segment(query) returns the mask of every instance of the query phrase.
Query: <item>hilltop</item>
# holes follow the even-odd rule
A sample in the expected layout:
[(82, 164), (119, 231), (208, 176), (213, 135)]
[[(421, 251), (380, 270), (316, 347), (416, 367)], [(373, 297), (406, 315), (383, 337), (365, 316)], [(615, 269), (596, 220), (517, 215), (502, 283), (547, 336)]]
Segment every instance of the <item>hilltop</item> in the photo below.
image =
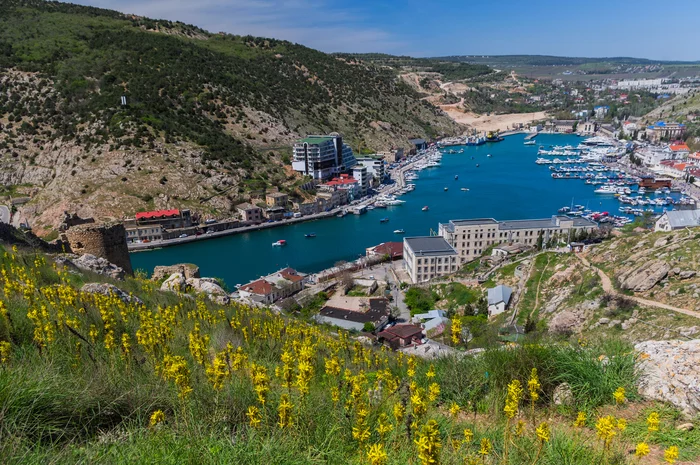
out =
[[(33, 201), (22, 207), (18, 219), (28, 218), (39, 232), (55, 227), (62, 210), (77, 210), (81, 215), (107, 219), (143, 209), (178, 206), (225, 213), (252, 191), (277, 186), (292, 191), (301, 180), (288, 170), (291, 142), (308, 133), (341, 132), (355, 149), (380, 150), (396, 146), (407, 146), (409, 137), (432, 137), (463, 132), (457, 124), (382, 67), (352, 59), (333, 56), (286, 41), (210, 32), (182, 23), (150, 19), (97, 8), (35, 0), (1, 0), (0, 11), (0, 184), (14, 186), (14, 196), (31, 195)], [(121, 106), (121, 96), (126, 97), (127, 105)]]

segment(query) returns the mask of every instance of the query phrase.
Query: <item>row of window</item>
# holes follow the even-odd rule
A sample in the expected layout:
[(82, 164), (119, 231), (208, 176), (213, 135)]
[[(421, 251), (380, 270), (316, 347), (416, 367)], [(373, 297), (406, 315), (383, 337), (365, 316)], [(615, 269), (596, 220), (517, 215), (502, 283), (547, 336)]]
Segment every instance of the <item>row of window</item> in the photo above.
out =
[[(420, 258), (417, 259), (417, 264), (419, 265), (423, 263), (426, 264), (443, 263), (443, 259), (442, 257), (438, 257), (437, 259), (433, 257), (434, 258), (425, 258), (424, 261)], [(455, 261), (454, 257), (444, 257), (444, 263), (449, 263), (450, 261), (454, 262)]]

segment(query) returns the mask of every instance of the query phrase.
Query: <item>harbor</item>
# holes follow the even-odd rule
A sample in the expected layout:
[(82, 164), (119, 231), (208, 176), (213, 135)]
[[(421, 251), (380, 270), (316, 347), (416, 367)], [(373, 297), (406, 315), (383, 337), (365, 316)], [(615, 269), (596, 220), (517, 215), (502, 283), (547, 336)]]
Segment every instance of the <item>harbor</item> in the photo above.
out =
[[(197, 263), (205, 275), (222, 277), (230, 287), (267, 274), (284, 266), (290, 266), (302, 272), (313, 273), (330, 267), (341, 261), (351, 261), (365, 255), (365, 249), (383, 242), (400, 241), (402, 237), (430, 234), (438, 223), (461, 218), (546, 218), (556, 214), (563, 207), (580, 205), (591, 214), (608, 212), (632, 218), (618, 211), (621, 206), (638, 207), (621, 203), (616, 196), (595, 194), (596, 187), (583, 180), (568, 182), (552, 178), (549, 167), (536, 164), (538, 146), (578, 146), (584, 139), (578, 136), (541, 134), (536, 137), (537, 146), (524, 145), (525, 134), (517, 134), (497, 143), (488, 143), (477, 146), (455, 146), (447, 148), (458, 153), (442, 153), (438, 165), (417, 170), (413, 164), (400, 168), (396, 185), (385, 193), (387, 200), (392, 196), (401, 202), (382, 206), (379, 197), (367, 203), (367, 212), (359, 215), (353, 214), (253, 231), (131, 255), (134, 267), (150, 271), (154, 266), (188, 262)], [(285, 247), (271, 247), (278, 240), (286, 240)], [(394, 195), (404, 188), (404, 195)], [(314, 238), (305, 236), (315, 232)]]

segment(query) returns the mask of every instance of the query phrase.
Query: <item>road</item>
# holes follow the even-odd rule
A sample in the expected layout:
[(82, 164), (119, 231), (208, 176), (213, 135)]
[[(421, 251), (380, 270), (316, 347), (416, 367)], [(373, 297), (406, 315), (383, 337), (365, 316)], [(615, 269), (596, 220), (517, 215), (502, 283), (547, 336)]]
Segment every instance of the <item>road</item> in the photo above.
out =
[(10, 210), (7, 206), (3, 205), (0, 205), (0, 223), (5, 223), (9, 224), (11, 216), (10, 215)]
[(700, 313), (693, 311), (645, 299), (639, 297), (620, 294), (614, 287), (610, 279), (604, 271), (593, 265), (583, 256), (579, 254), (575, 254), (585, 266), (595, 270), (601, 279), (603, 290), (607, 293), (618, 295), (631, 299), (641, 305), (663, 309), (683, 314), (697, 318), (700, 318)]

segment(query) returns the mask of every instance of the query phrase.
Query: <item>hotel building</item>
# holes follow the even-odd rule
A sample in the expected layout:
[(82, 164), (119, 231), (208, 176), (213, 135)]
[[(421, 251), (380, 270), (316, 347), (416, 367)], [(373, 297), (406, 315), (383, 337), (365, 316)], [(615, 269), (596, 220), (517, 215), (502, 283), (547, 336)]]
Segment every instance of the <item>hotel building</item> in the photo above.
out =
[(293, 155), (292, 168), (296, 171), (320, 181), (328, 179), (352, 168), (357, 162), (349, 145), (343, 143), (342, 135), (335, 133), (328, 135), (310, 135), (296, 143), (293, 148)]
[(447, 275), (457, 271), (459, 264), (458, 254), (454, 247), (447, 242), (443, 237), (437, 236), (424, 236), (420, 237), (405, 237), (403, 243), (403, 255), (405, 268), (413, 283), (425, 282), (437, 277)]

